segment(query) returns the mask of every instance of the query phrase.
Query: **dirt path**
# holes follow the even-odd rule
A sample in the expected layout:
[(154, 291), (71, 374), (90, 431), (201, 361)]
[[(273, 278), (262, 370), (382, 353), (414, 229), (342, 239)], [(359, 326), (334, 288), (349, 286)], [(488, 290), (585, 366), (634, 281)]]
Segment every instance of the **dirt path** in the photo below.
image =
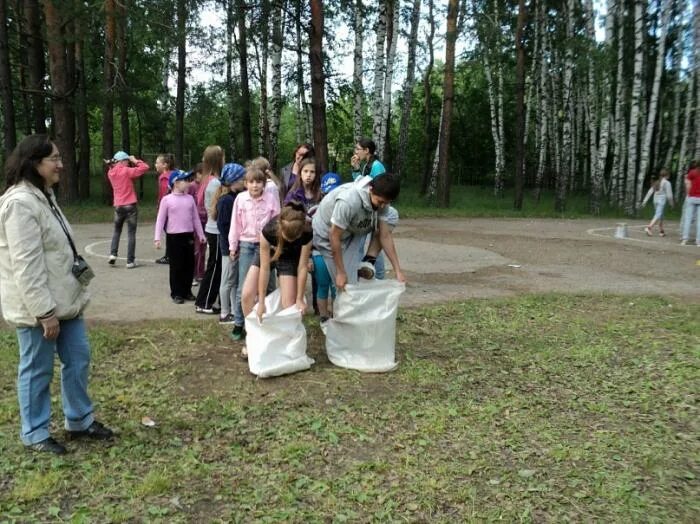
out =
[[(679, 297), (700, 303), (700, 247), (678, 245), (678, 223), (667, 224), (667, 238), (645, 236), (642, 221), (628, 222), (629, 239), (619, 240), (614, 238), (616, 222), (609, 220), (494, 219), (418, 219), (402, 221), (396, 231), (396, 243), (409, 283), (402, 299), (402, 306), (413, 306), (463, 298), (509, 296), (533, 292), (648, 294)], [(96, 277), (91, 285), (92, 303), (87, 313), (88, 319), (127, 321), (161, 318), (195, 318), (193, 305), (175, 305), (169, 300), (167, 267), (152, 262), (164, 252), (154, 250), (152, 243), (153, 224), (142, 223), (137, 234), (137, 269), (125, 270), (125, 259), (119, 258), (116, 268), (107, 265), (112, 224), (90, 224), (74, 226), (80, 250), (95, 269)], [(121, 255), (126, 251), (126, 233), (122, 239)]]

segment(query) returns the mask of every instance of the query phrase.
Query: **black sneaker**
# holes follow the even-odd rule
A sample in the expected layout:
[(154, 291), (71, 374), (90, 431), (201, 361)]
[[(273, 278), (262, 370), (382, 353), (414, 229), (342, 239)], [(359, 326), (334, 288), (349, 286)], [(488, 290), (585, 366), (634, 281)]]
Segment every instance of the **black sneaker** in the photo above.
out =
[(234, 315), (229, 313), (225, 316), (219, 318), (219, 323), (222, 324), (233, 324), (235, 320)]
[(109, 440), (113, 438), (114, 434), (112, 430), (106, 427), (98, 421), (94, 421), (89, 427), (84, 430), (78, 431), (65, 431), (69, 440), (81, 438), (87, 438), (95, 440)]
[(166, 265), (169, 264), (169, 258), (168, 256), (164, 256), (160, 258), (155, 260), (155, 263), (158, 264), (162, 264)]
[(46, 452), (53, 453), (57, 455), (62, 455), (67, 453), (67, 449), (60, 443), (51, 437), (50, 437), (40, 442), (25, 446), (29, 450), (39, 452)]
[(232, 331), (230, 336), (232, 340), (237, 341), (244, 340), (246, 336), (244, 326), (240, 325), (235, 325)]
[(196, 297), (191, 293), (186, 296), (183, 298), (187, 301), (195, 301), (196, 299)]
[(173, 298), (172, 296), (172, 301), (176, 304), (184, 304), (185, 301), (184, 298), (178, 296), (174, 296)]

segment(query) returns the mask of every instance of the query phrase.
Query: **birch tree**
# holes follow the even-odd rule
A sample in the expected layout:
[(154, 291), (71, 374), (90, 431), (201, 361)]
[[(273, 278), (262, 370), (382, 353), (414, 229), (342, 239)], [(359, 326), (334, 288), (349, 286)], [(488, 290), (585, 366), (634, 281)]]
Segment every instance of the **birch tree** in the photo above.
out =
[(642, 80), (644, 56), (644, 0), (635, 0), (634, 4), (635, 38), (634, 68), (630, 107), (630, 116), (627, 155), (627, 173), (625, 187), (625, 212), (630, 216), (634, 215), (636, 208), (635, 192), (638, 173), (637, 169), (638, 159), (638, 139), (640, 123), (640, 110), (642, 94)]
[(524, 0), (519, 0), (518, 5), (518, 10), (516, 34), (515, 38), (516, 56), (516, 124), (515, 190), (514, 209), (522, 209), (523, 200), (525, 151), (525, 107), (524, 103), (525, 87), (525, 58), (524, 41), (523, 43), (526, 14), (526, 9)]
[(248, 73), (248, 59), (247, 38), (246, 15), (246, 6), (244, 0), (236, 0), (238, 12), (238, 44), (239, 64), (241, 91), (241, 132), (243, 135), (243, 149), (242, 154), (243, 158), (252, 158), (252, 132), (251, 103)]
[(177, 0), (176, 27), (177, 25), (177, 72), (175, 124), (175, 160), (177, 165), (182, 166), (184, 154), (184, 128), (185, 106), (185, 96), (187, 72), (186, 70), (187, 40), (187, 31), (186, 33), (188, 12), (185, 0)]
[(372, 132), (373, 140), (377, 146), (377, 156), (381, 158), (380, 150), (383, 134), (383, 105), (384, 83), (386, 75), (386, 66), (385, 53), (387, 21), (386, 2), (393, 0), (380, 0), (378, 17), (375, 27), (375, 33), (376, 43), (374, 61), (374, 83), (372, 104), (373, 106), (373, 125)]
[(273, 171), (277, 172), (278, 156), (278, 140), (283, 100), (281, 88), (282, 78), (282, 28), (284, 24), (285, 1), (281, 0), (273, 1), (271, 16), (272, 34), (271, 61), (272, 71), (271, 84), (272, 90), (271, 107), (269, 123), (269, 141), (270, 145), (269, 154), (269, 160), (272, 167)]
[[(114, 63), (115, 41), (116, 35), (115, 0), (105, 0), (103, 4), (105, 15), (104, 39), (105, 43), (103, 67), (103, 86), (102, 125), (102, 159), (110, 159), (114, 152), (114, 134), (113, 93), (115, 72)], [(107, 176), (107, 167), (103, 169), (102, 186), (103, 202), (112, 205), (112, 187)]]
[[(296, 0), (295, 32), (296, 40), (296, 44), (295, 48), (297, 60), (296, 65), (297, 99), (297, 129), (304, 129), (304, 142), (310, 142), (313, 137), (311, 116), (305, 95), (306, 89), (304, 81), (304, 71), (303, 62), (304, 50), (302, 37), (303, 33), (301, 24), (301, 20), (303, 13), (302, 0)], [(302, 140), (297, 140), (297, 142), (302, 142)]]
[(572, 140), (573, 136), (573, 123), (574, 115), (572, 89), (573, 81), (574, 59), (573, 48), (574, 26), (575, 22), (574, 18), (575, 0), (567, 0), (566, 7), (566, 32), (567, 42), (565, 52), (562, 103), (563, 120), (562, 127), (561, 156), (563, 163), (559, 164), (556, 174), (555, 191), (555, 211), (560, 212), (565, 211), (566, 207), (567, 190), (569, 181), (573, 148)]
[(423, 196), (429, 194), (429, 184), (432, 179), (431, 158), (432, 160), (434, 147), (431, 139), (432, 133), (432, 109), (431, 105), (432, 93), (432, 89), (430, 77), (432, 73), (434, 62), (434, 41), (436, 29), (436, 22), (434, 14), (434, 7), (433, 0), (427, 0), (428, 6), (428, 15), (429, 29), (426, 35), (428, 50), (428, 63), (425, 70), (423, 78), (423, 97), (424, 115), (423, 136), (424, 140), (423, 155), (423, 166), (421, 180), (421, 187), (420, 194)]
[(661, 20), (659, 30), (654, 76), (647, 115), (646, 127), (641, 148), (641, 155), (639, 173), (636, 190), (637, 200), (635, 207), (635, 211), (641, 206), (643, 185), (649, 166), (650, 152), (655, 126), (657, 119), (657, 110), (659, 102), (659, 94), (664, 65), (666, 50), (666, 39), (671, 10), (669, 4), (669, 0), (660, 0), (659, 5), (660, 16)]
[(408, 46), (408, 52), (407, 71), (403, 89), (403, 98), (401, 119), (399, 135), (398, 153), (394, 165), (394, 171), (397, 175), (401, 176), (406, 153), (408, 145), (408, 135), (415, 77), (416, 52), (418, 32), (420, 20), (420, 14), (421, 0), (414, 0), (411, 13), (410, 32)]
[(387, 39), (386, 72), (384, 80), (384, 91), (382, 99), (382, 113), (381, 136), (380, 142), (377, 146), (377, 156), (387, 162), (387, 153), (389, 149), (390, 129), (390, 118), (392, 103), (392, 86), (395, 58), (399, 32), (400, 18), (400, 4), (399, 0), (391, 0), (387, 5), (387, 18), (388, 22)]
[(613, 162), (610, 185), (610, 202), (618, 206), (622, 205), (624, 192), (622, 190), (626, 165), (626, 142), (625, 137), (626, 121), (624, 111), (624, 100), (626, 96), (624, 69), (624, 38), (625, 12), (622, 2), (618, 2), (616, 11), (617, 15), (617, 59), (615, 107), (614, 140)]
[(545, 7), (544, 2), (537, 2), (537, 15), (536, 19), (538, 40), (540, 40), (540, 55), (536, 57), (538, 61), (539, 73), (538, 93), (539, 109), (537, 112), (537, 117), (539, 121), (539, 130), (537, 143), (538, 159), (535, 183), (535, 199), (539, 203), (547, 155), (549, 111), (550, 111), (549, 93), (549, 89), (547, 80), (548, 76), (548, 68), (546, 65), (546, 58), (549, 54), (549, 41), (545, 25)]
[(363, 67), (363, 25), (364, 12), (362, 0), (355, 0), (353, 4), (353, 17), (352, 22), (354, 30), (353, 71), (353, 122), (354, 142), (362, 137), (363, 111), (363, 105), (364, 93), (362, 81)]

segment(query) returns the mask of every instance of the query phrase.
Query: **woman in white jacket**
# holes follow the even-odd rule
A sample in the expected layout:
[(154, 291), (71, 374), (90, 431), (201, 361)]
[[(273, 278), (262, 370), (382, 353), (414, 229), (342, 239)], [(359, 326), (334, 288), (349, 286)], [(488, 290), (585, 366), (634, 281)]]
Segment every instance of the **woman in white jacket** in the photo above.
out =
[(660, 172), (658, 177), (653, 177), (651, 186), (642, 203), (642, 207), (644, 207), (653, 194), (653, 201), (655, 208), (655, 213), (649, 224), (645, 227), (645, 231), (648, 236), (652, 236), (652, 229), (654, 225), (658, 223), (659, 229), (659, 235), (663, 237), (665, 234), (663, 223), (664, 215), (664, 210), (667, 203), (673, 207), (673, 194), (671, 184), (668, 179), (670, 175), (668, 170), (664, 168)]
[(0, 297), (3, 316), (8, 323), (15, 327), (19, 346), (18, 394), (21, 422), (21, 438), (27, 449), (58, 454), (66, 453), (66, 448), (49, 434), (51, 398), (49, 388), (53, 372), (54, 353), (58, 353), (61, 363), (62, 403), (67, 437), (105, 440), (113, 437), (113, 432), (94, 419), (92, 403), (87, 392), (90, 350), (82, 314), (89, 301), (86, 286), (91, 272), (75, 249), (70, 227), (55, 201), (52, 188), (59, 180), (63, 166), (58, 149), (46, 135), (33, 135), (23, 139), (7, 160), (5, 167), (7, 189), (0, 198)]

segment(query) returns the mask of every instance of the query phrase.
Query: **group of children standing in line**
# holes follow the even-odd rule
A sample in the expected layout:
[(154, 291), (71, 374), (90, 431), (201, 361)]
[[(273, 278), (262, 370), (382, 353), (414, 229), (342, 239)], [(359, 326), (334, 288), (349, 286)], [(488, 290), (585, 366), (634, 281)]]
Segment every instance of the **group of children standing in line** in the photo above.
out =
[[(283, 308), (295, 305), (302, 311), (306, 308), (304, 298), (308, 274), (312, 273), (314, 308), (324, 321), (330, 314), (327, 297), (334, 293), (331, 280), (322, 257), (312, 258), (312, 238), (311, 217), (322, 196), (341, 184), (340, 176), (328, 172), (323, 179), (318, 175), (311, 144), (302, 144), (297, 149), (285, 183), (272, 172), (268, 161), (261, 156), (243, 165), (225, 162), (223, 150), (218, 146), (207, 146), (201, 162), (189, 173), (172, 168), (172, 155), (158, 155), (155, 166), (159, 173), (159, 201), (154, 240), (156, 249), (162, 248), (162, 232), (166, 233), (166, 256), (156, 262), (169, 263), (171, 300), (179, 305), (194, 300), (196, 313), (219, 314), (219, 323), (233, 325), (231, 336), (235, 341), (245, 339), (244, 318), (254, 309), (256, 301), (279, 286)], [(196, 297), (192, 292), (192, 285), (197, 282), (196, 265), (196, 252), (202, 253), (208, 245), (207, 261)], [(265, 312), (264, 300), (259, 300), (256, 313), (261, 319)]]

